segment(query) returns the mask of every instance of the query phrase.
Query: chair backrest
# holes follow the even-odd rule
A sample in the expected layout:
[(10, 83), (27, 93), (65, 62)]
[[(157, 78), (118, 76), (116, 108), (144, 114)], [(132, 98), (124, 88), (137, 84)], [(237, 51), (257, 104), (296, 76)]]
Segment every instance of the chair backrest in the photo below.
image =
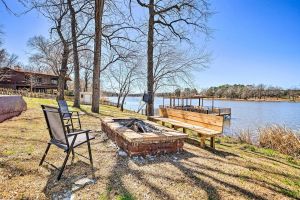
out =
[(58, 142), (66, 145), (69, 146), (67, 138), (64, 124), (62, 118), (62, 114), (61, 114), (59, 109), (51, 106), (42, 105), (42, 107), (45, 118), (51, 139), (53, 139)]
[(58, 103), (61, 114), (62, 112), (63, 117), (71, 117), (71, 115), (69, 111), (68, 106), (65, 100), (58, 100)]

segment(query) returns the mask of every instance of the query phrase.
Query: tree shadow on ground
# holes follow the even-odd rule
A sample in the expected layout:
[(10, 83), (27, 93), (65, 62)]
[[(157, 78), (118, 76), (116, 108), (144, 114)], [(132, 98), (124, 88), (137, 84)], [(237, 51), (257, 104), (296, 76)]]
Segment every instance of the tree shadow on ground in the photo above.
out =
[[(46, 184), (43, 190), (44, 193), (48, 199), (72, 199), (72, 194), (81, 190), (89, 185), (93, 184), (101, 177), (95, 177), (94, 173), (91, 169), (90, 165), (80, 160), (70, 165), (67, 165), (63, 173), (63, 175), (59, 181), (57, 179), (58, 174), (60, 169), (47, 166), (42, 166), (51, 172)], [(98, 169), (94, 169), (94, 171)]]
[(291, 164), (283, 162), (279, 160), (268, 156), (263, 154), (263, 153), (256, 152), (250, 151), (244, 151), (248, 153), (253, 154), (262, 158), (264, 158), (271, 161), (279, 163), (283, 165), (285, 165), (289, 167), (295, 168), (296, 169), (300, 169), (300, 167), (296, 165)]
[[(285, 191), (289, 190), (276, 184), (255, 178), (249, 176), (231, 173), (228, 173), (222, 170), (216, 169), (207, 165), (200, 163), (193, 162), (190, 158), (198, 157), (199, 156), (188, 151), (184, 151), (180, 154), (173, 154), (163, 155), (156, 157), (158, 159), (153, 159), (153, 157), (149, 156), (144, 159), (138, 159), (134, 157), (130, 159), (137, 165), (141, 167), (147, 165), (156, 164), (162, 162), (167, 162), (171, 164), (181, 171), (191, 182), (201, 190), (205, 190), (209, 197), (209, 199), (219, 199), (221, 198), (215, 185), (210, 182), (206, 182), (207, 178), (211, 180), (218, 185), (222, 185), (222, 186), (242, 195), (250, 199), (261, 199), (263, 200), (268, 199), (262, 195), (256, 193), (245, 188), (241, 185), (228, 182), (220, 178), (216, 177), (212, 174), (220, 174), (240, 180), (245, 180), (250, 183), (254, 185), (258, 185), (261, 187), (277, 193), (280, 193), (286, 196), (294, 198), (294, 196)], [(140, 172), (134, 172), (135, 176), (139, 179), (144, 180), (142, 176), (155, 176), (155, 174), (146, 174), (144, 175)], [(235, 156), (235, 154), (228, 153), (223, 151), (219, 152), (218, 152), (217, 156), (221, 156), (223, 159), (228, 155)], [(150, 185), (150, 189), (157, 193), (161, 192), (160, 188), (154, 187)], [(163, 178), (173, 182), (175, 180), (170, 177), (162, 175)], [(170, 195), (164, 193), (163, 196), (169, 199), (172, 199)], [(132, 173), (132, 170), (126, 168), (127, 173)], [(286, 175), (281, 173), (274, 173), (275, 175), (279, 175), (281, 176)], [(212, 150), (211, 153), (216, 156), (216, 150)], [(192, 165), (185, 163), (189, 161)], [(204, 173), (202, 170), (209, 171)], [(266, 171), (266, 173), (271, 173), (273, 172)], [(199, 178), (201, 177), (205, 177), (205, 179)], [(219, 162), (221, 160), (215, 160)]]
[[(111, 174), (109, 178), (108, 191), (113, 191), (118, 190), (124, 193), (128, 193), (130, 194), (123, 182), (121, 178), (128, 174), (129, 174), (135, 177), (135, 179), (141, 181), (143, 185), (144, 185), (162, 199), (177, 199), (174, 195), (169, 193), (162, 188), (147, 180), (147, 177), (151, 176), (155, 178), (155, 177), (159, 176), (157, 174), (149, 173), (142, 172), (142, 170), (136, 170), (129, 168), (128, 164), (130, 160), (136, 164), (141, 167), (146, 166), (144, 165), (154, 164), (158, 162), (165, 162), (172, 163), (177, 162), (182, 159), (190, 158), (195, 156), (195, 154), (185, 151), (180, 154), (172, 154), (162, 155), (158, 156), (159, 161), (151, 160), (146, 162), (140, 162), (136, 159), (132, 158), (124, 158), (118, 157), (115, 165), (111, 172)], [(198, 189), (206, 191), (210, 199), (215, 199), (217, 200), (221, 198), (216, 188), (208, 182), (200, 179), (190, 174), (186, 175), (189, 179)], [(174, 178), (166, 176), (167, 175), (160, 174), (159, 177), (173, 182), (187, 183), (186, 180), (178, 180)], [(169, 161), (174, 159), (175, 156), (177, 161)]]

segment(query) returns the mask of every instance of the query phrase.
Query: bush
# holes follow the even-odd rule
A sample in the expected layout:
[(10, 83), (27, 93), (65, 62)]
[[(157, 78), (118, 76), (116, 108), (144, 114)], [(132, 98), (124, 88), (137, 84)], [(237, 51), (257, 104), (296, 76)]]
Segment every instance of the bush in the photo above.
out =
[(249, 144), (253, 145), (254, 144), (253, 133), (254, 132), (252, 132), (248, 129), (246, 130), (242, 130), (236, 134), (236, 139), (239, 141), (237, 142)]
[(258, 145), (261, 147), (276, 150), (284, 154), (290, 155), (296, 157), (300, 157), (300, 141), (299, 136), (296, 135), (293, 130), (290, 129), (283, 126), (275, 125), (271, 126), (268, 126), (264, 128), (259, 129), (258, 134)]

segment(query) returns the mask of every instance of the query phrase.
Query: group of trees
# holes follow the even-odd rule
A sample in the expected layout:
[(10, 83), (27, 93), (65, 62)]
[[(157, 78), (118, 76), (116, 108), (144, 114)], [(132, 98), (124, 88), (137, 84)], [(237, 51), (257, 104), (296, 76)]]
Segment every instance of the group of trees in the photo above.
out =
[(177, 97), (187, 97), (194, 96), (198, 94), (198, 92), (196, 88), (190, 89), (192, 88), (185, 88), (182, 90), (179, 88), (178, 88), (174, 91), (174, 95)]
[(223, 85), (216, 87), (211, 87), (208, 89), (201, 92), (201, 94), (205, 95), (206, 96), (214, 96), (220, 98), (241, 99), (248, 99), (252, 98), (257, 99), (262, 99), (270, 97), (275, 98), (285, 98), (287, 97), (295, 99), (296, 95), (300, 95), (300, 91), (295, 89), (293, 90), (285, 90), (279, 87), (267, 86), (262, 84), (256, 85), (244, 85), (237, 84), (233, 85)]
[(4, 33), (2, 29), (1, 28), (0, 26), (0, 66), (5, 67), (11, 67), (17, 64), (18, 62), (18, 56), (14, 54), (10, 54), (5, 48), (2, 48), (3, 40), (4, 40), (3, 37)]
[[(163, 1), (147, 0), (29, 0), (21, 1), (28, 10), (36, 10), (49, 20), (50, 37), (38, 36), (29, 39), (28, 45), (31, 50), (30, 63), (34, 70), (59, 75), (58, 99), (64, 99), (65, 78), (69, 76), (73, 77), (74, 87), (74, 106), (80, 107), (79, 95), (80, 91), (87, 91), (90, 87), (93, 93), (92, 112), (99, 112), (100, 88), (106, 87), (116, 92), (121, 109), (127, 95), (134, 90), (145, 90), (150, 100), (147, 105), (147, 115), (153, 115), (154, 109), (154, 96), (158, 91), (183, 85), (190, 85), (193, 70), (205, 67), (209, 60), (209, 55), (194, 45), (194, 33), (199, 33), (208, 36), (210, 32), (206, 22), (211, 14), (207, 0), (167, 0)], [(100, 87), (100, 80), (103, 85)], [(9, 10), (8, 5), (4, 4)]]

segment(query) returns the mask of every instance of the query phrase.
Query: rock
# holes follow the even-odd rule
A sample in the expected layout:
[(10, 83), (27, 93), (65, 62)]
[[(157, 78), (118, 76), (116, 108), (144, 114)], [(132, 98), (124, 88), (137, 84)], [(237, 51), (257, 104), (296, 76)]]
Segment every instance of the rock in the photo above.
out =
[(5, 120), (19, 115), (24, 111), (27, 109), (27, 105), (22, 96), (18, 96), (16, 95), (12, 96), (6, 95), (0, 95), (0, 122), (1, 122)]
[(118, 153), (118, 156), (125, 157), (127, 157), (128, 156), (126, 152), (122, 150), (120, 150), (116, 153)]

